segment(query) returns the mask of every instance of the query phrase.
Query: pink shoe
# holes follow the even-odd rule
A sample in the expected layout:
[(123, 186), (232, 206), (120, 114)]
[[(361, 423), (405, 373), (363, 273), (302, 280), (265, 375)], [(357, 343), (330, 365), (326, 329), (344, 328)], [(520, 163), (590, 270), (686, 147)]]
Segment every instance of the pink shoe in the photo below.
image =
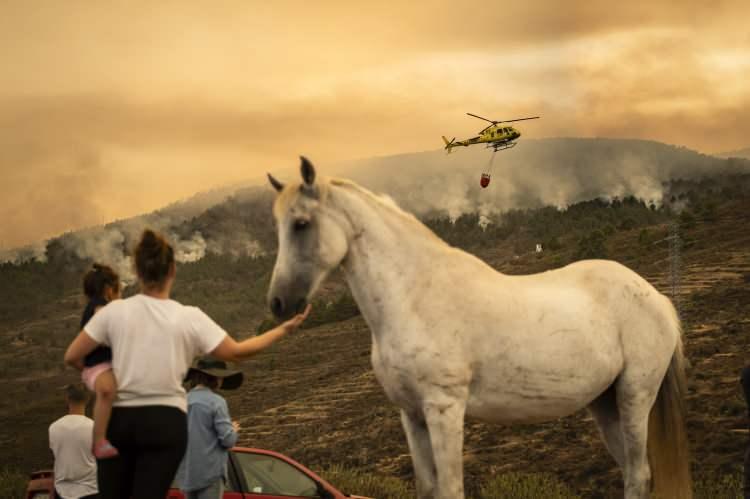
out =
[(106, 438), (97, 442), (94, 446), (93, 451), (93, 455), (98, 459), (106, 459), (115, 457), (119, 456), (119, 452)]

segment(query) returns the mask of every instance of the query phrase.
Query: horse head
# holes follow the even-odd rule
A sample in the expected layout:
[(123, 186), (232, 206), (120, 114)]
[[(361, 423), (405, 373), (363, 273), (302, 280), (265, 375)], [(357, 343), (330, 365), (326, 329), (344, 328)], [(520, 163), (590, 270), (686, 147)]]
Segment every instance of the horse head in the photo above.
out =
[(279, 318), (287, 318), (302, 311), (326, 276), (342, 262), (348, 251), (348, 239), (346, 228), (334, 213), (326, 207), (328, 188), (327, 182), (316, 181), (315, 167), (305, 158), (301, 156), (301, 169), (302, 183), (285, 186), (269, 174), (269, 181), (278, 192), (273, 209), (278, 238), (278, 252), (268, 294), (268, 303), (274, 315)]

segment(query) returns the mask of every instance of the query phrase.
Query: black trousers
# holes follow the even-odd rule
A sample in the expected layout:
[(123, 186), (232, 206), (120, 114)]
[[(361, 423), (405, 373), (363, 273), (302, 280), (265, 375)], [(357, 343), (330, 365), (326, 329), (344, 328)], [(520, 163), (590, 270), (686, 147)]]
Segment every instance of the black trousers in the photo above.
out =
[[(100, 498), (99, 494), (94, 494), (93, 495), (83, 496), (79, 498), (81, 499), (100, 499)], [(55, 488), (55, 497), (59, 499), (63, 499), (63, 497)]]
[[(743, 490), (745, 499), (750, 499), (750, 442), (749, 442), (744, 458), (744, 483)], [(750, 366), (743, 368), (741, 375), (741, 381), (746, 402), (748, 406), (748, 417), (750, 422)]]
[(107, 438), (119, 451), (119, 457), (97, 460), (100, 499), (164, 499), (186, 450), (187, 440), (187, 425), (186, 414), (177, 408), (165, 406), (143, 406), (139, 407), (114, 407), (107, 431)]

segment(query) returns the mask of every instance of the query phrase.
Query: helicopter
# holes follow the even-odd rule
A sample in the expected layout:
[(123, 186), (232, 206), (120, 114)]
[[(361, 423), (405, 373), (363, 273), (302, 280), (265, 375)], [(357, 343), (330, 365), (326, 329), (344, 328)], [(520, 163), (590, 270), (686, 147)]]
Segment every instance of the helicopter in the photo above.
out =
[(449, 141), (444, 135), (442, 138), (445, 144), (445, 149), (450, 153), (452, 148), (460, 146), (468, 147), (469, 145), (485, 143), (487, 148), (493, 148), (494, 152), (511, 148), (516, 145), (516, 141), (521, 135), (519, 131), (511, 126), (504, 126), (499, 124), (519, 121), (535, 119), (541, 118), (539, 116), (497, 121), (488, 119), (471, 113), (465, 113), (468, 115), (491, 123), (486, 127), (478, 132), (477, 136), (464, 140), (456, 141), (455, 137)]
[[(516, 145), (516, 140), (521, 136), (520, 132), (511, 126), (501, 125), (505, 123), (541, 118), (539, 116), (497, 121), (488, 119), (471, 113), (465, 113), (468, 115), (491, 123), (486, 127), (478, 132), (477, 136), (461, 141), (456, 141), (455, 137), (449, 141), (444, 135), (442, 138), (445, 144), (445, 148), (449, 154), (453, 148), (460, 146), (467, 147), (474, 144), (486, 144), (486, 148), (493, 148), (493, 160), (496, 152), (500, 150), (510, 149)], [(482, 188), (486, 188), (490, 182), (490, 173), (483, 173), (480, 179), (480, 184)]]

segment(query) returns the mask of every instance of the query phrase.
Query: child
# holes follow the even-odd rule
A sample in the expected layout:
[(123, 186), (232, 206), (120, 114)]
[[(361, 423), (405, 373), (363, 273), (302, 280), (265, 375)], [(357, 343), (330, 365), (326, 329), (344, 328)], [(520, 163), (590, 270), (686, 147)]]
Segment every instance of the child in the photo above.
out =
[(193, 387), (188, 396), (188, 442), (187, 449), (178, 473), (178, 480), (187, 499), (220, 499), (222, 495), (227, 463), (228, 450), (236, 444), (239, 425), (231, 421), (225, 399), (213, 391), (219, 388), (226, 389), (237, 389), (243, 382), (243, 372), (227, 370), (226, 364), (222, 361), (206, 357), (196, 361), (188, 371), (186, 379)]
[[(94, 418), (93, 453), (97, 459), (104, 459), (118, 456), (118, 450), (105, 438), (117, 389), (116, 382), (112, 369), (112, 352), (109, 347), (99, 346), (85, 357), (82, 378), (88, 389), (96, 393), (96, 398), (93, 414)], [(114, 299), (120, 298), (121, 291), (119, 277), (110, 267), (94, 263), (92, 269), (84, 275), (83, 284), (84, 292), (89, 300), (83, 313), (80, 326), (81, 331), (98, 310)]]

